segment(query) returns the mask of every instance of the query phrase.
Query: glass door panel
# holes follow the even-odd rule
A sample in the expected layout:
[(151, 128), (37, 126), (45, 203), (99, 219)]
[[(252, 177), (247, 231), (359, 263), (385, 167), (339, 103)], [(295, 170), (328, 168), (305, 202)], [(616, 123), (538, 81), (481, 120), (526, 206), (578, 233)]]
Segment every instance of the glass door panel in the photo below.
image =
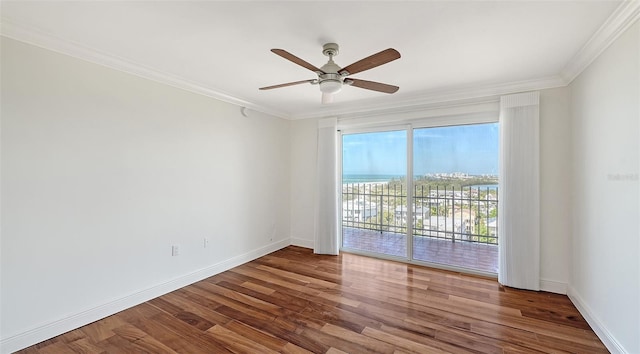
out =
[(342, 248), (346, 250), (406, 258), (407, 254), (407, 183), (406, 175), (407, 163), (407, 130), (351, 134), (342, 134)]
[(485, 272), (497, 273), (498, 265), (497, 209), (498, 201), (498, 123), (490, 123), (429, 128), (413, 129), (413, 193), (412, 208), (413, 214), (412, 259), (422, 261), (478, 270)]

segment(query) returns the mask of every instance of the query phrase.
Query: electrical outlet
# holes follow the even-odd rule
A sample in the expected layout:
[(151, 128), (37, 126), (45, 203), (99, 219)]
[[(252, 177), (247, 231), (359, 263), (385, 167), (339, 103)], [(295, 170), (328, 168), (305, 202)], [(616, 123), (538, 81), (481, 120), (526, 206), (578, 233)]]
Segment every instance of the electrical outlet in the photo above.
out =
[(203, 240), (203, 248), (207, 248), (209, 244), (209, 242), (208, 238), (205, 237)]
[(177, 245), (173, 245), (172, 248), (172, 256), (178, 256), (179, 254), (179, 246)]

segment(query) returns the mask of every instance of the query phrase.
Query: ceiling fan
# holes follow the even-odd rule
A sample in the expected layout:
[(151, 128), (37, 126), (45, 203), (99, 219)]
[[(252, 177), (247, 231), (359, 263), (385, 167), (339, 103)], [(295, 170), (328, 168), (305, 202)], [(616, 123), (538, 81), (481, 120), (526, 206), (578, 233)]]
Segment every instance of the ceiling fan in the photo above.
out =
[(290, 61), (316, 73), (318, 77), (314, 79), (305, 80), (264, 87), (259, 90), (267, 90), (306, 83), (309, 83), (313, 85), (318, 84), (322, 95), (322, 103), (327, 103), (331, 102), (333, 98), (333, 94), (338, 93), (344, 85), (357, 87), (370, 90), (391, 94), (397, 92), (399, 87), (382, 83), (357, 79), (347, 77), (349, 76), (388, 63), (401, 57), (399, 52), (391, 48), (382, 51), (365, 58), (343, 68), (341, 68), (333, 61), (333, 57), (338, 55), (339, 51), (339, 46), (335, 43), (326, 43), (323, 47), (323, 54), (329, 57), (328, 62), (319, 68), (282, 49), (271, 49), (272, 52)]

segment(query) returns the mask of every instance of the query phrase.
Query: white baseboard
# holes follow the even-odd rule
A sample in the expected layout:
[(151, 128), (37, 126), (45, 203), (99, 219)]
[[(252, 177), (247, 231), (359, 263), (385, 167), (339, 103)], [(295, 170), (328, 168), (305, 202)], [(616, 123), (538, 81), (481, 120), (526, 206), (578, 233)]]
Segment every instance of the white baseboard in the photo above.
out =
[(540, 279), (540, 290), (559, 294), (566, 295), (567, 293), (567, 283), (550, 280), (542, 279)]
[(625, 349), (606, 328), (580, 296), (571, 286), (569, 286), (567, 295), (572, 302), (591, 327), (596, 334), (610, 352), (614, 354), (619, 353), (621, 354), (628, 353)]
[(130, 295), (78, 313), (62, 319), (36, 327), (25, 332), (0, 340), (0, 353), (11, 353), (83, 326), (121, 311), (209, 277), (258, 258), (290, 245), (290, 239), (285, 239), (228, 259), (215, 264)]
[(296, 238), (291, 238), (291, 245), (307, 248), (313, 249), (314, 247), (314, 241), (312, 240)]

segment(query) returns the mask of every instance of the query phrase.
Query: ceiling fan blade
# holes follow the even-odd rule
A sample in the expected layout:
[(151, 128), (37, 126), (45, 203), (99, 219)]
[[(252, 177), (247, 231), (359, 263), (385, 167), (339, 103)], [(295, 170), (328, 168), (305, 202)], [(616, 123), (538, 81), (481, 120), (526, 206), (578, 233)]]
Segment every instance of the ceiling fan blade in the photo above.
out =
[(282, 49), (271, 49), (272, 52), (292, 62), (310, 70), (317, 73), (324, 73), (322, 70), (313, 65), (294, 55)]
[(347, 75), (351, 75), (360, 72), (365, 71), (400, 58), (401, 56), (399, 52), (394, 49), (390, 48), (377, 53), (372, 55), (368, 57), (356, 62), (340, 70), (339, 73), (344, 76)]
[(399, 87), (382, 83), (376, 82), (357, 79), (350, 78), (345, 80), (346, 83), (356, 87), (390, 94), (398, 91)]
[(315, 79), (308, 79), (310, 80), (305, 80), (293, 82), (264, 87), (259, 88), (259, 90), (267, 90), (284, 87), (296, 85), (306, 83), (312, 83), (317, 80)]

